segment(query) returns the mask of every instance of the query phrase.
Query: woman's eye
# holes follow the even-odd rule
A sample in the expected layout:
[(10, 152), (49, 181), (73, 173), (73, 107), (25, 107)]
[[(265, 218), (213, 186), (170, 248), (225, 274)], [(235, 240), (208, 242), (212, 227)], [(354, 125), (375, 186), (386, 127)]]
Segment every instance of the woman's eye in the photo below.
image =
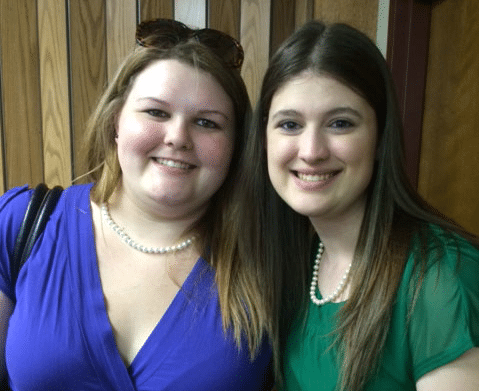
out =
[(144, 111), (151, 116), (156, 117), (164, 118), (168, 117), (168, 115), (165, 111), (158, 109), (148, 109)]
[(333, 128), (344, 129), (354, 126), (352, 122), (348, 120), (344, 119), (338, 119), (333, 121), (332, 121), (329, 126)]
[(278, 124), (278, 127), (286, 131), (292, 131), (296, 130), (300, 128), (300, 126), (297, 122), (291, 121), (283, 121)]
[(196, 123), (200, 126), (206, 128), (214, 129), (218, 129), (221, 127), (216, 123), (208, 119), (202, 118), (200, 118), (196, 120)]

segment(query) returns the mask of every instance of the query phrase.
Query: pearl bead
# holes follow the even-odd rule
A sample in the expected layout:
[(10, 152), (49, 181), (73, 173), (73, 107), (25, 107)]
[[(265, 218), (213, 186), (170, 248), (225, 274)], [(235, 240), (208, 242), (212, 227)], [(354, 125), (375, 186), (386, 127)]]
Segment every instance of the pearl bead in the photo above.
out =
[(318, 283), (318, 274), (323, 252), (324, 252), (324, 244), (320, 241), (317, 254), (315, 259), (315, 263), (313, 267), (313, 273), (310, 291), (310, 295), (312, 302), (316, 305), (320, 306), (335, 300), (342, 293), (344, 289), (347, 285), (346, 283), (349, 277), (350, 270), (352, 265), (350, 263), (344, 274), (339, 284), (333, 292), (333, 293), (322, 299), (318, 299), (316, 296), (316, 290)]
[(192, 244), (196, 237), (194, 236), (174, 246), (160, 247), (146, 247), (137, 243), (126, 234), (113, 220), (109, 212), (108, 207), (106, 203), (101, 205), (101, 209), (103, 217), (107, 223), (111, 228), (121, 239), (125, 243), (136, 250), (144, 253), (151, 254), (163, 254), (171, 252), (183, 250)]

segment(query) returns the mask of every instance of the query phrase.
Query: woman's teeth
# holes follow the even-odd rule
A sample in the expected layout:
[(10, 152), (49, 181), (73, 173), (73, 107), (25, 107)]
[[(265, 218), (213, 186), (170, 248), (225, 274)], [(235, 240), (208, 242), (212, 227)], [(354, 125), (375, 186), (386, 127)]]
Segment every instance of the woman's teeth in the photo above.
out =
[(305, 174), (298, 172), (297, 175), (298, 178), (304, 181), (310, 182), (314, 182), (325, 181), (330, 178), (334, 175), (334, 173), (322, 174), (317, 175), (313, 175)]
[(191, 168), (192, 166), (186, 163), (165, 159), (155, 159), (159, 164), (170, 167), (174, 168), (187, 169)]

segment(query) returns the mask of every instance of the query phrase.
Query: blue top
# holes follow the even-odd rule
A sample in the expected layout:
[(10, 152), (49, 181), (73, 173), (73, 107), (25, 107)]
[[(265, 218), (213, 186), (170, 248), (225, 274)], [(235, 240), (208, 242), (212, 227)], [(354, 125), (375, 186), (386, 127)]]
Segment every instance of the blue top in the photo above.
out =
[(12, 390), (126, 390), (182, 390), (210, 391), (215, 390), (265, 390), (271, 352), (266, 340), (255, 360), (251, 362), (246, 341), (239, 350), (230, 334), (223, 331), (217, 290), (214, 279), (214, 271), (204, 259), (200, 258), (167, 310), (129, 367), (125, 366), (117, 349), (105, 305), (97, 263), (89, 195), (91, 185), (78, 185), (65, 190), (41, 237), (37, 241), (29, 258), (21, 270), (15, 288), (10, 285), (9, 259), (31, 192), (25, 187), (12, 189), (0, 198), (0, 289), (11, 299), (16, 298), (16, 306), (9, 323), (6, 345), (6, 363)]
[[(419, 249), (417, 240), (413, 240), (413, 246), (405, 267), (393, 309), (391, 322), (383, 353), (379, 361), (378, 370), (365, 387), (365, 391), (416, 391), (416, 382), (425, 374), (456, 359), (471, 348), (479, 346), (479, 250), (464, 239), (455, 234), (449, 235), (436, 226), (430, 226), (429, 232), (431, 239), (428, 248), (428, 261), (421, 287), (416, 299), (413, 312), (411, 306), (419, 278), (420, 271), (415, 268), (414, 255)], [(338, 349), (335, 344), (331, 349), (334, 339), (335, 318), (345, 303), (329, 303), (318, 307), (308, 300), (308, 312), (303, 326), (302, 319), (296, 319), (296, 325), (288, 337), (283, 357), (285, 383), (282, 391), (334, 391), (339, 383)]]

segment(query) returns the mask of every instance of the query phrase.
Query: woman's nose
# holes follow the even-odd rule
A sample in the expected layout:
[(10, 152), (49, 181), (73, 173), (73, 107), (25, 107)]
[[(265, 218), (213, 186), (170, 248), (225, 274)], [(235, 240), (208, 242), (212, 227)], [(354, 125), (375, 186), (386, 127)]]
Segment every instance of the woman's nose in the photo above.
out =
[(326, 160), (330, 154), (327, 137), (324, 134), (320, 129), (313, 128), (309, 129), (306, 129), (300, 136), (298, 148), (298, 156), (305, 161), (309, 162), (313, 162), (321, 160)]
[(192, 149), (193, 145), (189, 129), (188, 124), (183, 118), (178, 118), (168, 122), (165, 126), (164, 144), (174, 149), (181, 150), (181, 149), (186, 150)]

